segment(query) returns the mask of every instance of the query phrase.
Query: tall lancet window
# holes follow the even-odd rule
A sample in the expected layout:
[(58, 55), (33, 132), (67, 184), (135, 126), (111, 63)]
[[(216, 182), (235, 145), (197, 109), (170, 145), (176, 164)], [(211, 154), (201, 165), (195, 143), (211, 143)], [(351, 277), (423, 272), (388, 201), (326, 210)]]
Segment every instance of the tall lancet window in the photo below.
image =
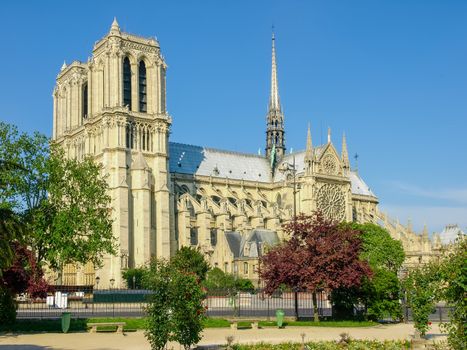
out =
[(82, 107), (82, 120), (87, 119), (88, 115), (88, 85), (86, 82), (83, 86), (82, 91), (82, 102), (83, 100)]
[(147, 112), (147, 86), (146, 71), (146, 67), (144, 61), (140, 61), (139, 66), (139, 111), (144, 113)]
[(130, 62), (128, 57), (125, 57), (124, 61), (123, 62), (123, 105), (126, 106), (128, 105), (130, 110), (131, 110), (131, 97), (132, 93), (131, 88), (131, 67)]

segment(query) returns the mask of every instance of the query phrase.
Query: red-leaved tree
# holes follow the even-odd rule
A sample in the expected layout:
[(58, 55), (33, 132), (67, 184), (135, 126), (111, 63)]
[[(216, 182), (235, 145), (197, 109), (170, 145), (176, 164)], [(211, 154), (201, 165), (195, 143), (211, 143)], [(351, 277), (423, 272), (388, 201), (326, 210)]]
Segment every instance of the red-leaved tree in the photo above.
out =
[(347, 225), (340, 225), (336, 222), (325, 219), (321, 213), (315, 212), (311, 217), (301, 214), (292, 221), (284, 226), (285, 233), (290, 235), (290, 239), (282, 244), (273, 248), (260, 259), (259, 276), (265, 283), (265, 292), (271, 294), (282, 285), (295, 289), (311, 291), (313, 296), (313, 312), (315, 321), (319, 321), (316, 294), (319, 289), (333, 289), (343, 287), (358, 287), (365, 276), (371, 277), (371, 270), (367, 262), (360, 260), (361, 246), (360, 232), (352, 229)]
[(14, 257), (13, 264), (8, 269), (3, 271), (0, 281), (1, 285), (9, 289), (12, 294), (18, 294), (27, 292), (33, 298), (46, 296), (49, 286), (43, 277), (43, 271), (38, 265), (34, 255), (30, 249), (17, 242), (11, 242), (12, 248), (14, 252)]

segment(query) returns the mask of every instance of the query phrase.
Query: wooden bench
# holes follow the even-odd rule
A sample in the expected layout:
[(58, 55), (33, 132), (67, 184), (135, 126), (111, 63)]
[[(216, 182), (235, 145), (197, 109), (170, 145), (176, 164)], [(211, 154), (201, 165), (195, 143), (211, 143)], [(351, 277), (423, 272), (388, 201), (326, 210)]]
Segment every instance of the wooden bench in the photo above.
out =
[(116, 332), (119, 333), (123, 334), (123, 328), (126, 324), (126, 322), (105, 322), (101, 323), (87, 323), (87, 326), (91, 328), (90, 332), (92, 333), (96, 333), (97, 331), (97, 327), (106, 326), (115, 326), (117, 327)]
[[(236, 321), (231, 321), (230, 328), (233, 330), (237, 330), (238, 328), (238, 322)], [(257, 329), (255, 330), (259, 329), (259, 327), (258, 322), (252, 322), (251, 325), (252, 329)]]

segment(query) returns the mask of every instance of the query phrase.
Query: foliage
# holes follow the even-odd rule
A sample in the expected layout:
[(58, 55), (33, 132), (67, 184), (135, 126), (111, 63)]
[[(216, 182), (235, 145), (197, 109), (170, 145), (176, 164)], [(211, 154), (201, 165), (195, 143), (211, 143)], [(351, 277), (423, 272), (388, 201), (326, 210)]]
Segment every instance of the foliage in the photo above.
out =
[[(307, 342), (305, 345), (308, 350), (336, 350), (340, 349), (357, 350), (393, 350), (410, 349), (410, 344), (406, 341), (387, 341), (365, 340), (356, 340), (350, 339), (349, 343), (345, 344), (345, 346), (334, 341), (329, 341)], [(290, 343), (269, 344), (271, 343), (244, 344), (236, 344), (233, 346), (235, 350), (298, 350), (303, 349), (303, 344), (299, 343)]]
[(361, 232), (362, 244), (362, 249), (360, 258), (368, 262), (373, 273), (372, 279), (364, 278), (360, 287), (356, 288), (341, 288), (332, 292), (332, 299), (336, 314), (340, 317), (344, 317), (353, 314), (354, 305), (361, 304), (365, 306), (365, 316), (370, 319), (377, 320), (389, 316), (395, 319), (400, 319), (402, 315), (400, 300), (401, 296), (401, 287), (397, 273), (401, 266), (404, 260), (404, 252), (400, 241), (393, 239), (387, 231), (377, 225), (370, 223), (363, 224), (351, 223), (344, 223), (343, 226), (349, 226)]
[(452, 247), (446, 259), (442, 262), (440, 271), (441, 277), (441, 281), (440, 298), (448, 303), (452, 310), (450, 313), (450, 322), (444, 326), (448, 332), (448, 343), (454, 349), (467, 349), (467, 329), (466, 325), (467, 321), (467, 238), (464, 236), (458, 238), (456, 242)]
[(290, 240), (272, 249), (261, 258), (259, 273), (260, 277), (265, 283), (265, 291), (270, 295), (283, 284), (289, 287), (313, 292), (314, 310), (315, 320), (318, 320), (316, 297), (316, 290), (323, 288), (329, 289), (359, 287), (363, 278), (371, 276), (371, 271), (368, 263), (359, 259), (362, 243), (359, 232), (348, 226), (343, 226), (324, 218), (321, 213), (316, 212), (311, 216), (300, 215), (292, 221), (284, 226), (284, 231), (291, 236)]
[(144, 268), (133, 268), (122, 271), (122, 277), (126, 280), (127, 286), (130, 289), (141, 289), (143, 286), (143, 282), (144, 274), (146, 273), (146, 269)]
[(200, 282), (202, 282), (206, 279), (206, 275), (210, 269), (209, 263), (205, 259), (204, 255), (200, 252), (199, 248), (188, 247), (184, 246), (178, 250), (174, 256), (171, 260), (171, 264), (178, 270), (192, 273), (196, 274)]
[(146, 309), (147, 314), (145, 335), (150, 343), (153, 350), (159, 350), (164, 348), (170, 337), (170, 333), (173, 329), (173, 325), (171, 317), (171, 279), (173, 274), (171, 266), (164, 260), (153, 259), (150, 264), (149, 269), (145, 277), (144, 282), (145, 288), (151, 289), (154, 293), (150, 297), (148, 305)]
[[(48, 139), (39, 133), (29, 134), (19, 132), (15, 126), (0, 122), (0, 208), (13, 211), (17, 218), (21, 218), (23, 229), (19, 238), (24, 238), (24, 243), (33, 250), (39, 265), (46, 263), (53, 269), (60, 269), (64, 264), (76, 262), (84, 264), (90, 260), (98, 266), (104, 254), (115, 254), (115, 245), (111, 227), (112, 223), (111, 216), (110, 198), (107, 192), (107, 184), (101, 173), (101, 168), (89, 158), (80, 161), (75, 159), (66, 159), (63, 151), (58, 145), (49, 145)], [(2, 211), (0, 227), (3, 231), (5, 214), (10, 212)]]
[(14, 323), (16, 319), (16, 309), (14, 300), (10, 290), (4, 286), (0, 284), (0, 326), (5, 326), (10, 325)]
[(205, 309), (202, 303), (204, 296), (197, 274), (191, 272), (181, 271), (172, 264), (162, 260), (153, 259), (144, 277), (144, 286), (152, 291), (146, 311), (148, 315), (145, 334), (151, 344), (152, 349), (162, 349), (169, 340), (177, 341), (186, 348), (188, 348), (199, 341), (201, 332), (204, 326), (205, 316)]
[(112, 234), (111, 199), (108, 193), (108, 186), (104, 178), (101, 174), (101, 167), (90, 158), (86, 158), (81, 161), (74, 159), (66, 159), (62, 150), (54, 145), (47, 166), (49, 178), (47, 185), (48, 199), (32, 210), (31, 214), (32, 230), (34, 234), (31, 243), (37, 253), (38, 261), (45, 260), (53, 268), (59, 268), (68, 263), (79, 263), (84, 264), (91, 260), (96, 267), (100, 264), (105, 253), (114, 254), (116, 248)]
[(34, 254), (25, 246), (17, 242), (12, 242), (11, 244), (15, 253), (15, 257), (11, 266), (7, 269), (3, 271), (3, 275), (0, 279), (0, 284), (7, 288), (12, 294), (18, 294), (26, 292), (33, 298), (40, 297), (46, 297), (49, 286), (43, 277), (43, 272), (37, 264)]
[(406, 290), (407, 299), (407, 303), (411, 308), (415, 327), (423, 337), (429, 329), (429, 316), (432, 312), (435, 306), (436, 301), (439, 299), (438, 293), (440, 286), (440, 282), (439, 265), (432, 263), (418, 267), (410, 272), (404, 282), (404, 286)]
[(23, 230), (23, 226), (21, 221), (19, 217), (10, 209), (6, 208), (0, 208), (0, 277), (1, 278), (4, 270), (9, 268), (13, 262), (15, 257), (14, 250), (11, 244), (13, 242), (20, 238)]
[(187, 349), (200, 341), (203, 328), (203, 323), (205, 319), (205, 308), (202, 303), (204, 295), (198, 280), (198, 276), (193, 273), (179, 272), (173, 274), (172, 279), (171, 308), (172, 314), (171, 313), (174, 329), (172, 335), (171, 340), (176, 341)]
[(250, 291), (254, 290), (254, 286), (251, 280), (237, 277), (232, 274), (227, 273), (216, 267), (207, 272), (207, 277), (203, 284), (206, 289), (211, 292), (220, 291), (218, 292), (227, 291), (231, 292), (240, 291)]

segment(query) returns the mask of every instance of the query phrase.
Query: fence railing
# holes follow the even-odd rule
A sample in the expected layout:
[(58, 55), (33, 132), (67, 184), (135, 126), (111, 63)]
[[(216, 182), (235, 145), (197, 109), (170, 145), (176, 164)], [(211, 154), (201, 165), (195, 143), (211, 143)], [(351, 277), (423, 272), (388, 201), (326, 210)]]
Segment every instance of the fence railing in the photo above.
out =
[[(43, 319), (60, 317), (63, 312), (70, 312), (73, 318), (108, 317), (141, 317), (145, 315), (145, 307), (152, 291), (144, 290), (112, 289), (100, 290), (93, 290), (92, 288), (75, 286), (68, 288), (63, 286), (43, 299), (31, 299), (26, 296), (18, 296), (17, 301), (17, 318), (28, 319), (38, 318)], [(283, 310), (286, 316), (291, 317), (295, 316), (295, 293), (291, 292), (276, 293), (270, 296), (260, 290), (249, 292), (225, 291), (208, 292), (204, 302), (207, 307), (207, 317), (273, 319), (277, 309)], [(300, 319), (311, 319), (313, 315), (313, 308), (312, 293), (306, 292), (297, 292), (297, 311)], [(326, 292), (317, 293), (317, 305), (319, 315), (323, 317), (332, 317), (332, 307)], [(449, 308), (438, 305), (430, 316), (430, 322), (444, 322), (449, 320)], [(403, 313), (407, 321), (413, 321), (412, 313), (410, 308), (404, 308)]]

